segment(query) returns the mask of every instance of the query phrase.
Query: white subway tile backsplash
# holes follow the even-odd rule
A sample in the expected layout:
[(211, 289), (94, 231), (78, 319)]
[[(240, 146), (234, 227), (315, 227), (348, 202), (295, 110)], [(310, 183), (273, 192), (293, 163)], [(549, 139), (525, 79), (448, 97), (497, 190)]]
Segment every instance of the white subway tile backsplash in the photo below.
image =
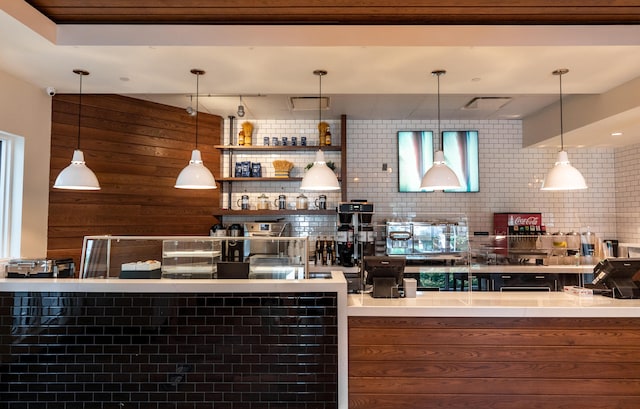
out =
[[(436, 120), (347, 120), (348, 199), (366, 199), (374, 203), (377, 220), (393, 214), (412, 213), (422, 214), (453, 213), (467, 215), (471, 231), (492, 231), (492, 213), (510, 211), (541, 212), (549, 231), (580, 231), (589, 228), (603, 238), (617, 238), (622, 241), (640, 242), (640, 208), (637, 203), (640, 192), (637, 176), (640, 172), (640, 144), (624, 148), (568, 148), (569, 157), (573, 165), (583, 173), (589, 186), (586, 191), (562, 192), (545, 192), (539, 190), (541, 181), (554, 163), (558, 149), (523, 148), (521, 120), (468, 120), (462, 121), (442, 120), (441, 129), (472, 129), (480, 131), (480, 193), (399, 193), (397, 177), (397, 130), (437, 130)], [(254, 143), (261, 144), (264, 136), (307, 136), (310, 144), (317, 143), (317, 121), (254, 120)], [(241, 189), (235, 186), (234, 195), (240, 195), (246, 190), (251, 196), (265, 192), (274, 198), (282, 191), (293, 198), (299, 192), (297, 183), (274, 183), (247, 184)], [(296, 233), (311, 235), (331, 235), (336, 221), (331, 219), (327, 229), (327, 217), (296, 217), (292, 223), (297, 224)], [(248, 156), (247, 160), (260, 161), (267, 176), (272, 172), (271, 161), (276, 158), (294, 161), (296, 171), (301, 172), (314, 155), (310, 151), (309, 156), (277, 154), (268, 158), (263, 155)], [(339, 144), (340, 121), (327, 121), (331, 126), (334, 144)], [(340, 153), (324, 152), (328, 159), (340, 164)], [(330, 203), (335, 206), (340, 200), (340, 193), (331, 193)], [(225, 139), (229, 134), (229, 122), (225, 121)], [(392, 172), (381, 171), (383, 162)], [(228, 163), (223, 163), (223, 170), (228, 169)]]

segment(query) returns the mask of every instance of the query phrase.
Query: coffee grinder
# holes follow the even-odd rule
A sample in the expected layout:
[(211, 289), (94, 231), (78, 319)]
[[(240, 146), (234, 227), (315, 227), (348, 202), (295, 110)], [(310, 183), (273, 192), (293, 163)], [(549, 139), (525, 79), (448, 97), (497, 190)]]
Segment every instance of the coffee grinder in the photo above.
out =
[[(373, 209), (373, 204), (365, 202), (367, 200), (355, 200), (350, 202), (340, 202), (338, 208), (339, 226), (337, 230), (337, 240), (339, 264), (346, 267), (352, 267), (362, 262), (362, 257), (375, 254), (375, 234), (372, 223)], [(357, 272), (345, 272), (344, 275), (348, 282), (348, 291), (351, 292), (361, 291), (363, 282), (362, 277), (362, 271)]]
[(337, 229), (336, 240), (337, 250), (336, 256), (338, 264), (347, 267), (354, 267), (354, 230), (352, 222), (353, 217), (353, 213), (349, 212), (348, 206), (343, 208), (343, 204), (340, 204), (338, 211), (339, 225)]
[(374, 227), (372, 223), (373, 211), (373, 205), (368, 203), (364, 203), (365, 207), (362, 211), (357, 214), (359, 224), (358, 229), (357, 250), (359, 258), (366, 256), (375, 256), (375, 243), (376, 239), (375, 234)]

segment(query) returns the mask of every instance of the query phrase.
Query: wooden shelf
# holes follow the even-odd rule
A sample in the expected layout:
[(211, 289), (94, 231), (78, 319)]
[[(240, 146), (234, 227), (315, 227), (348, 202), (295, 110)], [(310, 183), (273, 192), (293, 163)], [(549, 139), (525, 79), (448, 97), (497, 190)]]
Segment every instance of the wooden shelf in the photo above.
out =
[(341, 146), (336, 146), (334, 145), (328, 146), (272, 146), (256, 145), (246, 146), (224, 145), (215, 145), (214, 147), (215, 149), (231, 151), (316, 151), (320, 149), (324, 151), (341, 151)]
[[(301, 181), (302, 177), (285, 178), (279, 177), (219, 177), (215, 180), (222, 182), (267, 182), (271, 181), (280, 182), (288, 182)], [(342, 178), (337, 176), (339, 182)]]
[(250, 182), (256, 182), (279, 181), (286, 182), (291, 181), (300, 181), (303, 179), (300, 177), (291, 178), (289, 177), (285, 178), (281, 177), (220, 177), (215, 180), (222, 181), (227, 181)]
[(277, 216), (300, 215), (334, 215), (338, 213), (335, 207), (331, 209), (321, 210), (297, 210), (293, 209), (281, 210), (240, 210), (220, 209), (216, 209), (214, 216)]

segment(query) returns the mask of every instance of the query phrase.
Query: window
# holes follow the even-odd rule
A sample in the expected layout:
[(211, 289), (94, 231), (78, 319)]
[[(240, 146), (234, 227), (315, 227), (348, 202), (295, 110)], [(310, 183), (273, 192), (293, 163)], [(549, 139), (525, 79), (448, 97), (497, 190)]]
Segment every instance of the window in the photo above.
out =
[(11, 134), (0, 132), (0, 193), (1, 197), (0, 204), (0, 259), (5, 258), (18, 257), (20, 253), (20, 247), (22, 216), (23, 177), (24, 163), (24, 138)]

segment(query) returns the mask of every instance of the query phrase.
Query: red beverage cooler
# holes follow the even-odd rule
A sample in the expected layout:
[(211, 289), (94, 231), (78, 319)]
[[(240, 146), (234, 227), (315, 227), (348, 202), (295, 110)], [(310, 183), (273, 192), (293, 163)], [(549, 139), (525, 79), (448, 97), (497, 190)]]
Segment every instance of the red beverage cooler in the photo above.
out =
[(542, 218), (541, 213), (494, 213), (494, 235), (535, 235), (544, 233), (544, 227), (542, 223)]

